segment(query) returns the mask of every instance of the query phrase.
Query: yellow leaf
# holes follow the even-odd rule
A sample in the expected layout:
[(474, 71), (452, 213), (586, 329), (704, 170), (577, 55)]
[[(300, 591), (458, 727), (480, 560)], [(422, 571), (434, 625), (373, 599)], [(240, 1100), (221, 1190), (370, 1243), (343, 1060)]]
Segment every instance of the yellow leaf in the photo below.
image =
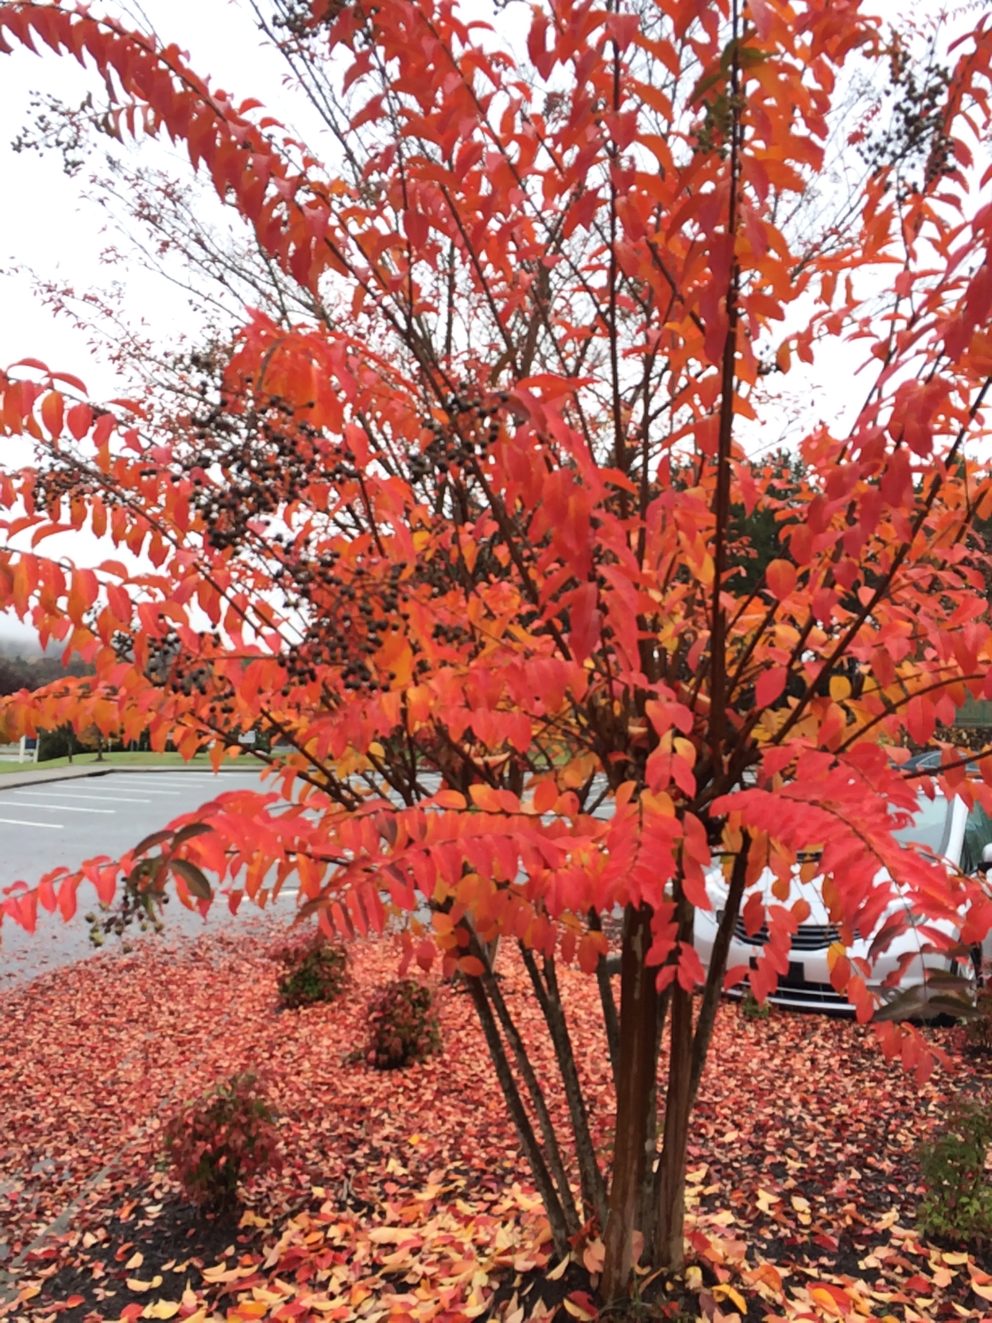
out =
[(129, 1290), (136, 1293), (142, 1293), (156, 1288), (162, 1284), (163, 1278), (161, 1274), (156, 1274), (152, 1279), (146, 1280), (135, 1278), (126, 1278), (126, 1284)]
[(829, 682), (829, 690), (831, 699), (835, 701), (842, 701), (850, 696), (852, 687), (849, 679), (845, 676), (832, 676)]
[(700, 583), (705, 587), (710, 586), (713, 582), (715, 571), (715, 565), (712, 556), (707, 552), (704, 553), (695, 566)]
[(747, 1300), (736, 1289), (728, 1284), (717, 1284), (711, 1288), (711, 1293), (715, 1299), (722, 1300), (729, 1299), (742, 1314), (746, 1314), (748, 1310)]
[(127, 1261), (124, 1266), (126, 1270), (130, 1271), (138, 1268), (142, 1265), (144, 1256), (139, 1250), (133, 1254)]
[(837, 961), (846, 955), (846, 949), (842, 943), (835, 941), (828, 947), (827, 954), (827, 958), (828, 968), (832, 970)]
[(570, 1259), (566, 1257), (554, 1268), (546, 1274), (547, 1280), (556, 1281), (560, 1279), (564, 1274), (568, 1266)]
[(378, 1227), (370, 1230), (367, 1234), (370, 1241), (377, 1244), (397, 1243), (411, 1235), (407, 1228), (399, 1227)]
[(147, 1306), (142, 1313), (143, 1318), (163, 1320), (172, 1319), (179, 1311), (181, 1306), (179, 1301), (159, 1300)]

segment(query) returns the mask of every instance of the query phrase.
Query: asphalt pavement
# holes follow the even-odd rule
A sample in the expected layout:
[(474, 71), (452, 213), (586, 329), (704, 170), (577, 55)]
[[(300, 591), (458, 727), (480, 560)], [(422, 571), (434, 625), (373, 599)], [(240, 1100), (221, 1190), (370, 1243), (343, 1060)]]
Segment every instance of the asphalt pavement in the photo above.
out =
[[(18, 880), (31, 884), (56, 866), (76, 867), (95, 855), (119, 855), (179, 815), (191, 812), (227, 790), (263, 787), (255, 771), (225, 770), (216, 774), (206, 770), (134, 768), (106, 771), (90, 766), (78, 769), (33, 769), (0, 777), (0, 891)], [(5, 920), (0, 931), (0, 988), (94, 953), (82, 914), (95, 905), (95, 897), (84, 884), (79, 893), (79, 914), (67, 924), (59, 916), (40, 915), (37, 932), (29, 935), (12, 922)], [(223, 903), (214, 905), (206, 921), (174, 902), (165, 908), (168, 933), (193, 933), (248, 921), (259, 912), (249, 905), (235, 918)], [(295, 897), (290, 889), (284, 900), (288, 919)], [(112, 948), (117, 940), (108, 937), (107, 948)]]

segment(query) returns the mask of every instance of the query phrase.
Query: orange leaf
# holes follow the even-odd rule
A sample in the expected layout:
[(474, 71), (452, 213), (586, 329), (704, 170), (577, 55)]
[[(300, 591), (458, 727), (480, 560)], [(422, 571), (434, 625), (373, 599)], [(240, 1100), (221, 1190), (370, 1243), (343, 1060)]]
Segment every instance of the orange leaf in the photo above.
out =
[(434, 797), (434, 802), (438, 807), (457, 810), (462, 810), (466, 808), (467, 802), (464, 795), (452, 789), (441, 789)]
[(791, 595), (795, 588), (797, 580), (797, 572), (796, 567), (792, 562), (781, 559), (772, 559), (766, 569), (766, 582), (771, 593), (777, 600), (781, 601)]
[(457, 964), (458, 970), (464, 974), (471, 977), (480, 977), (486, 972), (484, 963), (478, 958), (471, 955), (467, 955), (458, 959)]

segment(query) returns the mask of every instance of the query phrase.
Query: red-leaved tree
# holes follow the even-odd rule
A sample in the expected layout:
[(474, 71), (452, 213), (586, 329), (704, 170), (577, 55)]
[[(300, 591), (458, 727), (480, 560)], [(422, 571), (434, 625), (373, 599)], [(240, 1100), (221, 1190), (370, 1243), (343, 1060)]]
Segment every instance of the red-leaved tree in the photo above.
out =
[[(2, 913), (31, 928), (38, 904), (71, 917), (84, 878), (110, 903), (118, 884), (206, 906), (216, 886), (256, 901), (296, 878), (303, 905), (340, 934), (380, 930), (395, 911), (411, 914), (409, 955), (463, 973), (559, 1249), (595, 1218), (605, 1238), (604, 1296), (623, 1296), (636, 1255), (660, 1267), (681, 1264), (687, 1131), (722, 986), (747, 979), (759, 997), (774, 988), (804, 904), (765, 904), (755, 885), (769, 866), (786, 885), (800, 853), (819, 844), (823, 895), (841, 935), (953, 918), (962, 944), (931, 930), (941, 956), (960, 961), (992, 924), (985, 885), (902, 848), (894, 835), (915, 808), (918, 783), (901, 774), (891, 747), (927, 740), (967, 696), (992, 696), (984, 566), (968, 530), (992, 505), (976, 446), (992, 372), (992, 197), (975, 149), (989, 129), (990, 24), (984, 19), (948, 51), (946, 71), (917, 85), (910, 50), (855, 0), (543, 0), (506, 37), (445, 0), (278, 2), (287, 56), (322, 72), (332, 159), (322, 164), (256, 107), (211, 90), (177, 50), (66, 5), (0, 5), (0, 49), (22, 44), (91, 62), (111, 89), (115, 132), (169, 135), (251, 229), (258, 252), (295, 294), (279, 315), (247, 310), (230, 353), (213, 348), (186, 392), (97, 408), (78, 383), (27, 359), (0, 376), (3, 430), (34, 440), (36, 462), (0, 476), (3, 598), (97, 671), (75, 694), (20, 696), (4, 712), (15, 731), (72, 723), (215, 755), (247, 728), (267, 736), (273, 792), (223, 795), (199, 816), (206, 830), (174, 832), (136, 853), (10, 887)], [(597, 1155), (556, 970), (575, 959), (599, 986), (617, 1096), (610, 1169)], [(499, 942), (518, 945), (555, 1050), (572, 1130), (557, 1129), (491, 965)], [(784, 384), (828, 381), (830, 413), (802, 436), (788, 496), (769, 492), (747, 449), (778, 438)], [(138, 557), (81, 570), (45, 556), (45, 537), (84, 529)], [(728, 889), (708, 970), (693, 947), (694, 914), (710, 907), (705, 876), (722, 861)], [(855, 69), (893, 89), (853, 130), (832, 116)], [(867, 1020), (875, 1007), (871, 965), (836, 952), (832, 978)], [(725, 970), (731, 934), (745, 905), (748, 928), (770, 930), (753, 969)], [(991, 805), (992, 759), (976, 781), (950, 753), (942, 779), (948, 792)], [(926, 1045), (911, 1026), (880, 1025), (885, 1050), (926, 1071)], [(778, 555), (754, 572), (748, 516), (776, 511)], [(619, 1000), (609, 979), (605, 920), (623, 915)], [(852, 162), (837, 211), (802, 202), (837, 189), (838, 162)]]

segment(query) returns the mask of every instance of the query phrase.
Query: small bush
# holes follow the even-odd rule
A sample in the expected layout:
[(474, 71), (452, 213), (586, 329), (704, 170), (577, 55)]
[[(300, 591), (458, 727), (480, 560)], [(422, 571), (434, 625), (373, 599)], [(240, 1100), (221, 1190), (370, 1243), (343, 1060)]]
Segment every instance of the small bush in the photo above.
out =
[(185, 1105), (171, 1117), (166, 1126), (164, 1139), (166, 1152), (177, 1178), (190, 1201), (207, 1210), (222, 1211), (232, 1209), (238, 1203), (238, 1187), (243, 1180), (274, 1165), (277, 1151), (277, 1132), (274, 1112), (252, 1073), (231, 1076), (205, 1095)]
[(319, 936), (304, 943), (285, 947), (278, 955), (285, 969), (278, 982), (279, 999), (285, 1007), (294, 1008), (333, 1001), (340, 995), (347, 981), (347, 954), (344, 947), (326, 941)]
[(396, 1069), (421, 1061), (441, 1050), (439, 1023), (433, 1009), (433, 994), (428, 987), (413, 979), (402, 979), (393, 982), (378, 991), (369, 1004), (367, 1015), (369, 1037), (365, 1052), (365, 1060), (378, 1069)]
[(917, 1222), (922, 1233), (966, 1245), (983, 1245), (992, 1239), (992, 1185), (984, 1168), (992, 1140), (992, 1109), (970, 1100), (959, 1100), (950, 1112), (944, 1132), (920, 1147), (919, 1159), (926, 1192), (918, 1211)]
[(739, 1011), (742, 1017), (749, 1020), (765, 1020), (769, 1018), (771, 1013), (771, 1008), (768, 1002), (759, 1002), (750, 989), (742, 997), (739, 1004)]

